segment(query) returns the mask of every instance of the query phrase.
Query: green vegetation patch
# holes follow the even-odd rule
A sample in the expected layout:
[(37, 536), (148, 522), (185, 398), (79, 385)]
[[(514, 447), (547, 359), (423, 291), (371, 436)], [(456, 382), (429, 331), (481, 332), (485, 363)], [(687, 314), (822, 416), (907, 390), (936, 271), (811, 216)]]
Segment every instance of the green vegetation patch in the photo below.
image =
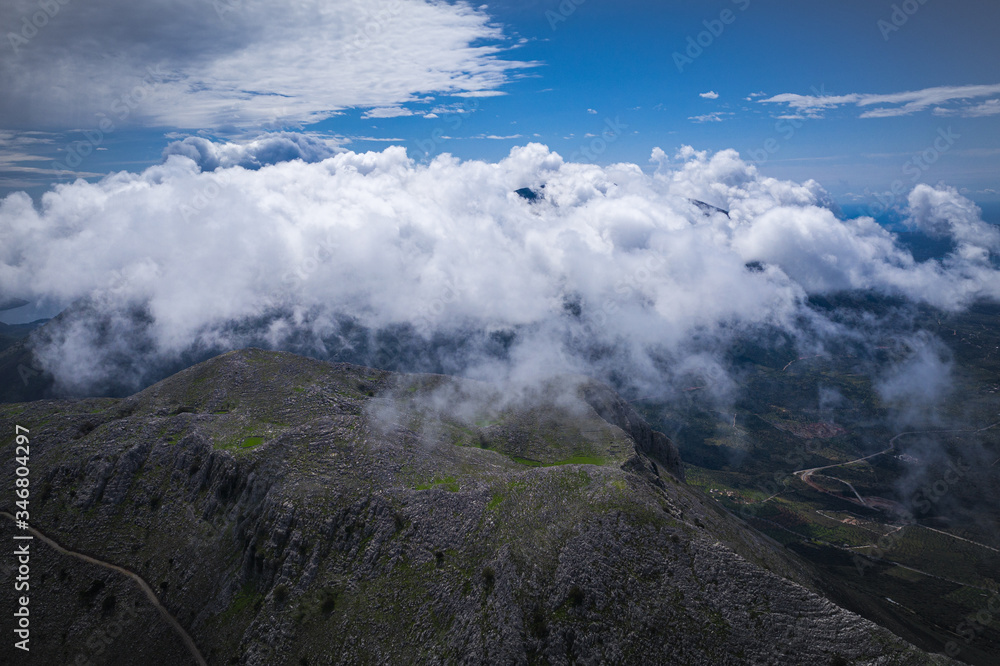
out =
[(435, 478), (429, 482), (415, 486), (414, 489), (419, 490), (427, 490), (436, 488), (440, 488), (452, 492), (458, 492), (460, 488), (455, 476), (445, 476), (447, 477)]
[(255, 611), (258, 609), (264, 598), (255, 588), (252, 583), (246, 583), (235, 596), (227, 609), (213, 619), (221, 625), (224, 625), (240, 616), (248, 609)]
[(495, 492), (491, 498), (486, 507), (488, 511), (492, 511), (497, 510), (502, 502), (506, 499), (506, 494), (499, 492)]
[(605, 458), (598, 456), (587, 456), (583, 455), (573, 456), (565, 459), (552, 462), (544, 462), (512, 455), (511, 458), (516, 462), (522, 465), (530, 467), (547, 467), (576, 464), (602, 466), (607, 462)]
[(264, 437), (254, 436), (244, 438), (241, 444), (241, 448), (254, 448), (264, 443)]

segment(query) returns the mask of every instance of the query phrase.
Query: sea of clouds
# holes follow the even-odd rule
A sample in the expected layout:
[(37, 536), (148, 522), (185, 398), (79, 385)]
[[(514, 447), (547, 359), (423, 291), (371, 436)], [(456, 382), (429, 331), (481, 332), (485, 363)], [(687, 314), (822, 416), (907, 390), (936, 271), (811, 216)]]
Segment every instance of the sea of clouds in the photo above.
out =
[[(399, 369), (451, 372), (491, 380), (531, 383), (564, 373), (587, 374), (642, 394), (667, 396), (696, 380), (723, 400), (736, 386), (724, 352), (736, 340), (756, 336), (787, 345), (789, 358), (823, 351), (846, 340), (862, 345), (884, 333), (877, 314), (847, 316), (810, 305), (811, 299), (861, 291), (883, 295), (897, 302), (956, 311), (980, 298), (1000, 300), (1000, 230), (983, 222), (975, 205), (950, 188), (919, 185), (909, 194), (908, 226), (953, 241), (956, 249), (943, 259), (917, 262), (890, 232), (868, 217), (841, 220), (819, 183), (781, 181), (765, 176), (730, 149), (711, 154), (685, 147), (672, 156), (653, 150), (654, 174), (628, 163), (603, 167), (569, 162), (541, 144), (517, 147), (499, 162), (463, 161), (446, 154), (419, 164), (400, 147), (360, 154), (302, 136), (268, 135), (254, 142), (221, 144), (194, 137), (168, 146), (162, 163), (142, 171), (56, 186), (37, 203), (21, 192), (0, 200), (0, 295), (72, 306), (36, 345), (37, 357), (65, 393), (133, 391), (194, 360), (250, 344)], [(946, 391), (950, 362), (938, 341), (921, 332), (908, 341), (909, 357), (876, 379), (886, 398), (932, 399)], [(708, 214), (690, 201), (696, 199), (729, 211)], [(515, 193), (525, 186), (543, 195), (533, 203)], [(922, 377), (918, 394), (910, 395), (913, 377)]]

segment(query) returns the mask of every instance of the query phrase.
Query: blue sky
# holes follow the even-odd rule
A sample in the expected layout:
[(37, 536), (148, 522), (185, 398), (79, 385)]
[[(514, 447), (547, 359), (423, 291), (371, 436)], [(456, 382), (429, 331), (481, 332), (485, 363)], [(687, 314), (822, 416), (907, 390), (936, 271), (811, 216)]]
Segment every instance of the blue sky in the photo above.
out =
[[(319, 11), (310, 2), (262, 4), (253, 0), (160, 0), (141, 5), (112, 0), (86, 7), (66, 2), (33, 32), (25, 21), (38, 17), (38, 2), (15, 0), (0, 11), (4, 34), (0, 82), (9, 93), (0, 104), (0, 196), (21, 189), (37, 196), (56, 182), (79, 176), (94, 179), (118, 169), (136, 171), (159, 162), (165, 145), (192, 134), (237, 143), (271, 130), (299, 131), (334, 140), (355, 152), (402, 144), (416, 160), (447, 151), (463, 159), (500, 160), (514, 146), (537, 140), (573, 160), (607, 164), (626, 160), (651, 171), (650, 152), (658, 146), (670, 155), (683, 145), (711, 151), (734, 148), (768, 175), (799, 181), (816, 179), (841, 203), (868, 202), (900, 181), (908, 191), (916, 182), (948, 183), (979, 203), (1000, 200), (1000, 45), (995, 34), (1000, 18), (998, 2), (965, 0), (803, 2), (751, 0), (663, 2), (584, 0), (497, 1), (476, 7), (406, 0), (329, 2)], [(66, 159), (73, 150), (85, 153), (71, 169)]]

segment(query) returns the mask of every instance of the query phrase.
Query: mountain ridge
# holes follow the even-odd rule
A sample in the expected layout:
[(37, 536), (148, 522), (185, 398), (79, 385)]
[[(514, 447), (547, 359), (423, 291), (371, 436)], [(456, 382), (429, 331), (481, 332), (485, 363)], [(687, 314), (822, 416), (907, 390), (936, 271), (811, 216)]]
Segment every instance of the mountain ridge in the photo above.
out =
[[(807, 568), (669, 473), (671, 444), (594, 382), (504, 396), (488, 385), (437, 375), (406, 375), (252, 349), (231, 352), (183, 371), (128, 398), (0, 405), (0, 425), (10, 433), (15, 423), (32, 430), (33, 523), (72, 550), (92, 554), (141, 574), (193, 638), (210, 664), (425, 663), (832, 663), (903, 664), (949, 663), (920, 651), (812, 591)], [(123, 635), (151, 638), (112, 641), (101, 654), (116, 663), (138, 663), (143, 654), (171, 654), (183, 664), (183, 647), (147, 613), (124, 611), (142, 606), (128, 585), (39, 549), (33, 562), (45, 584), (35, 598), (40, 632), (65, 638), (38, 646), (40, 655), (69, 664), (108, 618), (124, 623)]]

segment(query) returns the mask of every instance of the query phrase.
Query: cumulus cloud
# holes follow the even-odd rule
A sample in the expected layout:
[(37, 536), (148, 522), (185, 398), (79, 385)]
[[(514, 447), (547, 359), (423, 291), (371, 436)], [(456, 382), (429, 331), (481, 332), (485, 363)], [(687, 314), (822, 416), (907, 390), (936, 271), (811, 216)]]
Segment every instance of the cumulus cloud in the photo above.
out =
[(339, 152), (339, 140), (299, 133), (268, 133), (250, 141), (216, 143), (202, 137), (190, 137), (170, 143), (163, 151), (164, 160), (174, 155), (187, 157), (194, 161), (202, 171), (213, 171), (217, 169), (238, 166), (248, 169), (257, 169), (263, 166), (300, 159), (309, 162), (321, 161)]
[(508, 40), (482, 7), (428, 0), (306, 0), (294, 3), (275, 3), (262, 0), (145, 0), (108, 0), (97, 3), (57, 3), (59, 10), (42, 27), (21, 36), (22, 19), (40, 11), (36, 0), (10, 0), (0, 4), (0, 23), (10, 30), (3, 47), (10, 49), (0, 61), (0, 116), (12, 127), (95, 127), (95, 114), (103, 114), (116, 124), (241, 130), (316, 121), (347, 107), (391, 107), (417, 100), (422, 93), (492, 96), (523, 63), (501, 57)]
[[(807, 306), (811, 296), (863, 289), (950, 310), (979, 298), (1000, 298), (1000, 276), (987, 259), (998, 247), (978, 229), (975, 209), (954, 190), (919, 187), (911, 197), (913, 225), (955, 237), (959, 250), (942, 261), (917, 262), (870, 218), (841, 221), (828, 209), (826, 193), (813, 180), (802, 184), (765, 177), (731, 150), (710, 154), (685, 147), (670, 159), (659, 149), (652, 152), (659, 169), (651, 176), (632, 163), (601, 167), (569, 162), (539, 143), (518, 147), (498, 163), (459, 160), (448, 154), (418, 165), (399, 146), (361, 154), (308, 143), (288, 147), (279, 135), (252, 145), (210, 144), (192, 137), (168, 147), (163, 163), (138, 174), (118, 173), (97, 182), (59, 185), (36, 206), (26, 194), (12, 194), (0, 202), (0, 282), (9, 296), (78, 304), (74, 313), (40, 349), (43, 362), (65, 387), (82, 392), (113, 379), (141, 385), (159, 363), (253, 343), (357, 361), (485, 376), (569, 372), (627, 379), (635, 387), (661, 391), (685, 377), (713, 375), (712, 390), (724, 397), (731, 386), (718, 353), (734, 336), (770, 327), (812, 347), (844, 327)], [(727, 209), (730, 215), (704, 215), (691, 198)], [(514, 192), (527, 186), (545, 195), (531, 204)], [(293, 161), (270, 162), (280, 151), (285, 144)]]
[[(785, 93), (756, 101), (767, 104), (783, 104), (798, 112), (817, 115), (824, 111), (847, 105), (853, 105), (864, 108), (877, 106), (862, 113), (860, 118), (892, 117), (910, 115), (949, 102), (979, 98), (1000, 94), (1000, 84), (987, 85), (943, 86), (890, 94), (865, 94), (853, 93), (841, 95), (804, 95), (792, 93)], [(950, 109), (939, 107), (940, 111), (935, 109), (936, 113), (951, 113)], [(992, 103), (988, 102), (976, 108), (988, 110)]]
[(700, 93), (699, 96), (706, 99), (714, 100), (719, 98), (719, 94), (714, 91), (709, 91), (704, 93)]
[(990, 254), (1000, 254), (1000, 228), (982, 221), (982, 212), (974, 203), (958, 194), (957, 190), (945, 187), (935, 188), (922, 183), (915, 187), (908, 197), (908, 216), (904, 223), (933, 237), (951, 238), (958, 246), (956, 251), (967, 262), (988, 262)]

